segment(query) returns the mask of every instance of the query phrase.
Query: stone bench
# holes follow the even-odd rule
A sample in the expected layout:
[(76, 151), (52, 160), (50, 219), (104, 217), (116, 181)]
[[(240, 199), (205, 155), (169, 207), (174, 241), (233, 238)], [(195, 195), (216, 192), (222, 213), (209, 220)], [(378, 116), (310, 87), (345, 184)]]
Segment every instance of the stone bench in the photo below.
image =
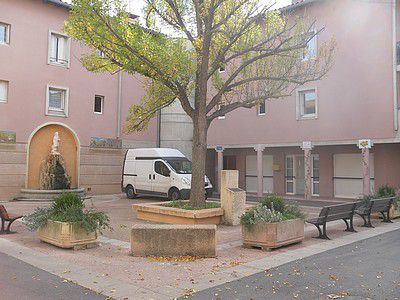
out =
[(216, 225), (170, 225), (148, 224), (136, 224), (132, 226), (131, 235), (131, 250), (133, 256), (166, 256), (168, 257), (183, 256), (216, 257)]

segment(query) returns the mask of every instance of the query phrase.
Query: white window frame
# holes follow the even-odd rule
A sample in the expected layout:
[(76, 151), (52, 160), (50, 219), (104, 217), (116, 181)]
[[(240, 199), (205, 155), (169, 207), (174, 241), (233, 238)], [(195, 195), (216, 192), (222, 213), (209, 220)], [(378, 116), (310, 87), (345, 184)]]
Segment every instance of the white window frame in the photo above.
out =
[(318, 51), (318, 35), (316, 34), (317, 32), (315, 28), (314, 27), (311, 31), (314, 36), (307, 44), (307, 51), (309, 47), (310, 42), (315, 44), (314, 47), (315, 47), (314, 52), (311, 56), (308, 50), (306, 54), (306, 52), (303, 52), (302, 56), (302, 60), (305, 61), (311, 60), (316, 58)]
[(318, 181), (315, 177), (314, 179), (314, 158), (318, 158), (319, 164), (319, 175), (321, 174), (320, 165), (321, 167), (319, 154), (313, 154), (312, 157), (312, 195), (315, 196), (320, 196), (320, 194), (319, 193), (315, 193), (314, 188), (314, 184), (318, 184), (318, 189), (320, 193), (320, 176), (318, 177)]
[(260, 110), (261, 108), (262, 103), (261, 105), (261, 103), (257, 105), (257, 114), (258, 116), (262, 116), (266, 115), (266, 100), (262, 100), (264, 101), (264, 111), (262, 114)]
[[(318, 92), (316, 87), (312, 87), (310, 88), (305, 88), (297, 89), (296, 92), (296, 116), (297, 120), (302, 120), (317, 119), (318, 117)], [(315, 95), (315, 113), (313, 114), (308, 114), (302, 115), (302, 106), (300, 94), (308, 91), (314, 91)]]
[[(70, 57), (71, 41), (70, 37), (63, 33), (52, 30), (49, 30), (48, 39), (48, 64), (50, 65), (59, 66), (67, 68), (70, 68)], [(67, 63), (63, 63), (53, 62), (51, 60), (51, 52), (52, 48), (51, 38), (53, 34), (65, 37), (67, 40)]]
[(6, 40), (7, 41), (3, 42), (0, 41), (0, 45), (9, 45), (10, 43), (10, 29), (11, 25), (7, 23), (1, 22), (0, 23), (1, 26), (5, 26), (6, 28)]
[[(290, 195), (295, 195), (296, 193), (296, 176), (295, 159), (296, 155), (286, 155), (285, 158), (285, 164), (284, 168), (285, 176), (285, 194)], [(293, 174), (292, 178), (289, 179), (287, 173), (287, 159), (290, 158), (292, 159), (292, 166)], [(287, 189), (288, 183), (288, 182), (293, 184), (293, 192), (288, 192), (288, 187)]]
[(6, 99), (5, 100), (1, 99), (0, 98), (0, 103), (6, 103), (8, 102), (9, 92), (9, 81), (0, 79), (0, 82), (5, 82), (7, 86), (6, 97)]
[[(97, 114), (102, 115), (104, 112), (104, 99), (105, 97), (101, 95), (97, 95), (96, 93), (94, 100), (94, 105), (93, 110), (94, 114)], [(101, 112), (96, 112), (95, 109), (95, 105), (96, 97), (100, 97), (101, 99)]]
[[(49, 116), (68, 117), (69, 97), (69, 88), (61, 86), (51, 85), (47, 85), (46, 92), (46, 109), (45, 113), (48, 117)], [(62, 90), (65, 92), (64, 103), (63, 102), (64, 109), (60, 110), (52, 109), (50, 109), (49, 104), (49, 93), (50, 89), (53, 89)]]

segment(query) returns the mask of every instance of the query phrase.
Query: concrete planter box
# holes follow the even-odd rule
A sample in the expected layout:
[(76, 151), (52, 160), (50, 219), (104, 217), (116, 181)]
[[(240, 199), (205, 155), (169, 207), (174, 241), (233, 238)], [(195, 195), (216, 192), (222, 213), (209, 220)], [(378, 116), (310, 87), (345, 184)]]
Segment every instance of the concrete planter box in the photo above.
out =
[(253, 225), (249, 227), (242, 225), (242, 229), (243, 243), (244, 247), (258, 247), (264, 250), (269, 250), (283, 246), (295, 243), (301, 242), (304, 238), (304, 221), (300, 219), (294, 219), (275, 223), (260, 223)]
[(96, 244), (97, 236), (97, 232), (89, 233), (79, 225), (74, 223), (60, 222), (56, 221), (48, 220), (46, 224), (40, 227), (38, 231), (38, 236), (41, 241), (63, 248), (72, 248), (76, 249), (92, 247)]
[(20, 201), (52, 201), (63, 193), (75, 193), (79, 195), (82, 199), (85, 195), (85, 190), (82, 188), (78, 189), (58, 190), (41, 190), (25, 189), (21, 189), (21, 196), (17, 199)]
[(392, 205), (390, 210), (389, 213), (390, 219), (392, 219), (399, 218), (400, 216), (400, 203), (399, 203), (397, 208), (393, 205)]
[(136, 204), (132, 205), (132, 209), (137, 212), (137, 218), (141, 220), (145, 220), (159, 223), (176, 224), (213, 224), (217, 225), (221, 223), (224, 212), (222, 208), (215, 208), (196, 210), (187, 210), (178, 208), (166, 207), (161, 205), (167, 202), (156, 202), (158, 203), (144, 204)]
[(216, 225), (171, 225), (149, 224), (136, 224), (132, 226), (131, 235), (131, 250), (133, 256), (165, 256), (170, 257), (185, 256), (216, 257)]

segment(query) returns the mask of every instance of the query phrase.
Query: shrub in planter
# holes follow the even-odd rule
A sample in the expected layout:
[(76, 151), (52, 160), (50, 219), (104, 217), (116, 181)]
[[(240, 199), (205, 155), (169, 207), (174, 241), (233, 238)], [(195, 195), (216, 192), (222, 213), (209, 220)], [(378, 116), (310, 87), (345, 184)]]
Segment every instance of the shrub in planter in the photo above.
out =
[(50, 207), (46, 208), (38, 208), (30, 215), (24, 217), (23, 221), (28, 228), (33, 231), (38, 230), (39, 238), (44, 241), (65, 248), (69, 248), (94, 242), (97, 238), (97, 232), (110, 227), (108, 217), (105, 213), (97, 211), (92, 208), (86, 210), (83, 200), (79, 195), (72, 193), (63, 193), (60, 197), (56, 198)]
[[(395, 188), (388, 185), (383, 185), (378, 188), (378, 189), (375, 194), (371, 195), (368, 195), (361, 198), (361, 205), (364, 206), (368, 206), (370, 201), (370, 200), (374, 199), (385, 198), (396, 197), (396, 198), (393, 203), (393, 205), (389, 213), (391, 219), (396, 218), (400, 216), (400, 197), (398, 197), (398, 193), (397, 193)], [(378, 213), (372, 215), (376, 216), (375, 217), (379, 218), (382, 216)]]
[(241, 219), (243, 239), (244, 246), (255, 247), (260, 247), (263, 249), (271, 249), (302, 241), (304, 237), (304, 222), (305, 216), (297, 205), (285, 205), (283, 198), (273, 195), (266, 198), (253, 208), (242, 215)]

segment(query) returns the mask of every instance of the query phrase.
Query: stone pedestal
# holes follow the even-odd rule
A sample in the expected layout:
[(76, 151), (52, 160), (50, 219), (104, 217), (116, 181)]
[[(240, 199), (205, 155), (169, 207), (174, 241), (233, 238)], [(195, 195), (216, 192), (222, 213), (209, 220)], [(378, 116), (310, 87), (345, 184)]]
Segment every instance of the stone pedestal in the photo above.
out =
[(227, 225), (239, 225), (241, 216), (245, 210), (246, 192), (238, 187), (239, 175), (239, 170), (223, 170), (221, 174), (221, 207), (224, 211), (223, 222)]

